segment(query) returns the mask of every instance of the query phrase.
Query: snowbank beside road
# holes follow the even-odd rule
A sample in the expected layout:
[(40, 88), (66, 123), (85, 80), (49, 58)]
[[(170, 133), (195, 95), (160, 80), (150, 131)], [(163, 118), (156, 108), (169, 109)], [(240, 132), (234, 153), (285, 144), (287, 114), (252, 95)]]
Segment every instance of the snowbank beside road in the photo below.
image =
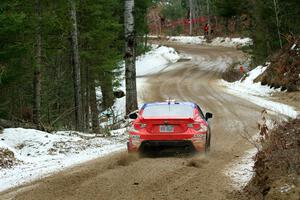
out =
[(275, 112), (292, 118), (296, 118), (299, 114), (294, 108), (288, 105), (272, 101), (268, 99), (274, 92), (279, 92), (281, 89), (273, 89), (268, 86), (263, 86), (260, 82), (256, 83), (253, 81), (267, 69), (268, 65), (266, 66), (259, 66), (251, 71), (247, 73), (247, 77), (238, 81), (231, 83), (221, 80), (219, 84), (226, 87), (227, 92), (237, 96), (245, 99), (255, 104)]
[(236, 82), (230, 83), (223, 81), (224, 85), (225, 85), (232, 90), (235, 91), (239, 92), (243, 94), (249, 94), (259, 96), (270, 96), (272, 93), (281, 91), (279, 90), (281, 89), (273, 89), (268, 86), (264, 86), (259, 82), (256, 83), (253, 81), (267, 69), (267, 66), (258, 66), (247, 74), (247, 76), (243, 81), (243, 79)]
[(232, 185), (235, 189), (240, 190), (246, 186), (249, 181), (250, 181), (254, 174), (253, 170), (254, 162), (253, 158), (257, 152), (256, 148), (249, 150), (240, 158), (236, 161), (232, 163), (228, 166), (224, 172), (224, 173), (232, 179)]
[(171, 36), (166, 38), (170, 41), (172, 41), (177, 42), (185, 44), (204, 44), (206, 42), (206, 38), (205, 40), (204, 36)]
[(180, 57), (174, 48), (163, 46), (157, 46), (153, 45), (153, 49), (144, 55), (138, 57), (136, 63), (136, 72), (137, 76), (144, 76), (154, 74), (160, 72), (170, 64), (172, 63), (176, 63), (180, 58)]
[(0, 135), (0, 148), (6, 148), (13, 152), (16, 159), (18, 160), (19, 164), (7, 169), (0, 169), (0, 191), (22, 184), (44, 177), (53, 172), (59, 171), (76, 164), (82, 163), (113, 152), (125, 149), (125, 141), (127, 137), (126, 129), (121, 129), (116, 131), (112, 131), (112, 137), (106, 138), (96, 137), (93, 135), (67, 131), (62, 131), (54, 133), (48, 133), (32, 129), (14, 128), (9, 129), (4, 129), (4, 133)]
[(244, 46), (249, 46), (253, 44), (253, 43), (252, 39), (248, 38), (233, 38), (225, 37), (227, 38), (220, 37), (216, 37), (218, 38), (214, 38), (211, 43), (207, 44), (213, 46), (233, 47)]
[(217, 37), (212, 39), (211, 42), (207, 42), (207, 40), (203, 37), (205, 36), (172, 36), (166, 38), (170, 41), (172, 41), (187, 44), (201, 44), (211, 46), (231, 47), (236, 47), (249, 46), (253, 44), (253, 42), (251, 38), (241, 38)]
[[(138, 103), (140, 108), (143, 103), (142, 99), (145, 94), (144, 88), (147, 84), (142, 76), (146, 76), (164, 71), (169, 70), (168, 66), (173, 63), (176, 63), (181, 57), (175, 50), (174, 48), (164, 46), (152, 45), (152, 50), (148, 52), (144, 55), (137, 57), (136, 66), (137, 83)], [(113, 106), (115, 116), (120, 116), (120, 119), (125, 116), (125, 97), (116, 100)], [(122, 90), (122, 91), (126, 92), (125, 83), (125, 64), (123, 63), (120, 69), (121, 74), (119, 78), (121, 84), (118, 89)]]

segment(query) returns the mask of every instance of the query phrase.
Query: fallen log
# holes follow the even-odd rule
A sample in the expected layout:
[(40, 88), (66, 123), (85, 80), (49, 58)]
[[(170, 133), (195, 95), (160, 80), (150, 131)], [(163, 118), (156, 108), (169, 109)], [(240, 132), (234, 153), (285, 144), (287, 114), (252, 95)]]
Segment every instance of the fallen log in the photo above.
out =
[(27, 122), (12, 121), (3, 119), (0, 119), (0, 126), (2, 126), (4, 128), (19, 128), (17, 127), (27, 128), (38, 129), (38, 126), (34, 124)]
[(0, 134), (1, 134), (4, 128), (21, 128), (30, 129), (34, 129), (50, 133), (54, 131), (53, 127), (44, 126), (42, 123), (40, 126), (39, 126), (30, 122), (13, 121), (11, 120), (1, 119), (0, 117)]

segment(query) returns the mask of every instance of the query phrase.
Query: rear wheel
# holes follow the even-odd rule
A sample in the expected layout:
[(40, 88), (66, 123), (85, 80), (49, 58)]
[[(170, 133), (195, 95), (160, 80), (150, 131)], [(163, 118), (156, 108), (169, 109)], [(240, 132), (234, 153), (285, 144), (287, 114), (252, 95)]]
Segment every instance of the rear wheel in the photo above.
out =
[(127, 152), (130, 153), (131, 153), (129, 146), (129, 142), (127, 142)]
[(131, 143), (127, 142), (127, 152), (130, 154), (134, 153), (135, 151), (134, 152), (130, 146), (130, 144)]
[(207, 153), (210, 151), (210, 147), (211, 137), (210, 131), (208, 131), (206, 135), (205, 150), (206, 154)]

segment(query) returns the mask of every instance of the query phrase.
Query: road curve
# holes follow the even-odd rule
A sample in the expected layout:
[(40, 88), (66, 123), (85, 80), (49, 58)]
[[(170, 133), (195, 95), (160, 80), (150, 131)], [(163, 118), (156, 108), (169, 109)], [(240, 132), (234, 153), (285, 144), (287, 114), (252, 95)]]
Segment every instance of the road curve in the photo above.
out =
[(60, 199), (74, 200), (105, 199), (103, 200), (116, 199), (188, 199), (209, 199), (213, 200), (222, 199), (228, 199), (227, 192), (233, 189), (230, 185), (231, 180), (223, 174), (225, 167), (252, 146), (240, 136), (246, 131), (250, 134), (256, 134), (256, 123), (259, 118), (260, 108), (244, 100), (226, 93), (216, 83), (225, 67), (243, 58), (243, 53), (234, 49), (214, 47), (207, 47), (192, 45), (178, 45), (172, 44), (179, 52), (184, 53), (192, 57), (190, 61), (179, 62), (170, 66), (168, 70), (145, 78), (146, 84), (140, 97), (145, 101), (157, 101), (164, 100), (169, 97), (179, 100), (196, 102), (205, 110), (213, 113), (214, 117), (211, 123), (212, 127), (212, 141), (211, 152), (208, 156), (200, 155), (193, 157), (176, 157), (140, 158), (133, 156), (129, 156), (124, 152), (91, 161), (27, 185), (16, 188), (0, 193), (0, 199), (16, 199), (20, 200), (45, 199), (61, 200)]

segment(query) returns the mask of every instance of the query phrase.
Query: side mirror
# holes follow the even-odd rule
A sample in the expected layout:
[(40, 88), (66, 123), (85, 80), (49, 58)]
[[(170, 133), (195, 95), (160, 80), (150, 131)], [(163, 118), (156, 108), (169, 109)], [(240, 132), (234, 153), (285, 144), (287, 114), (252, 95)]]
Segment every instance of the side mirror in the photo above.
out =
[(213, 117), (213, 114), (208, 112), (207, 112), (205, 116), (206, 120), (207, 120)]
[(138, 118), (138, 114), (134, 112), (135, 113), (131, 113), (128, 115), (130, 119), (137, 119)]

